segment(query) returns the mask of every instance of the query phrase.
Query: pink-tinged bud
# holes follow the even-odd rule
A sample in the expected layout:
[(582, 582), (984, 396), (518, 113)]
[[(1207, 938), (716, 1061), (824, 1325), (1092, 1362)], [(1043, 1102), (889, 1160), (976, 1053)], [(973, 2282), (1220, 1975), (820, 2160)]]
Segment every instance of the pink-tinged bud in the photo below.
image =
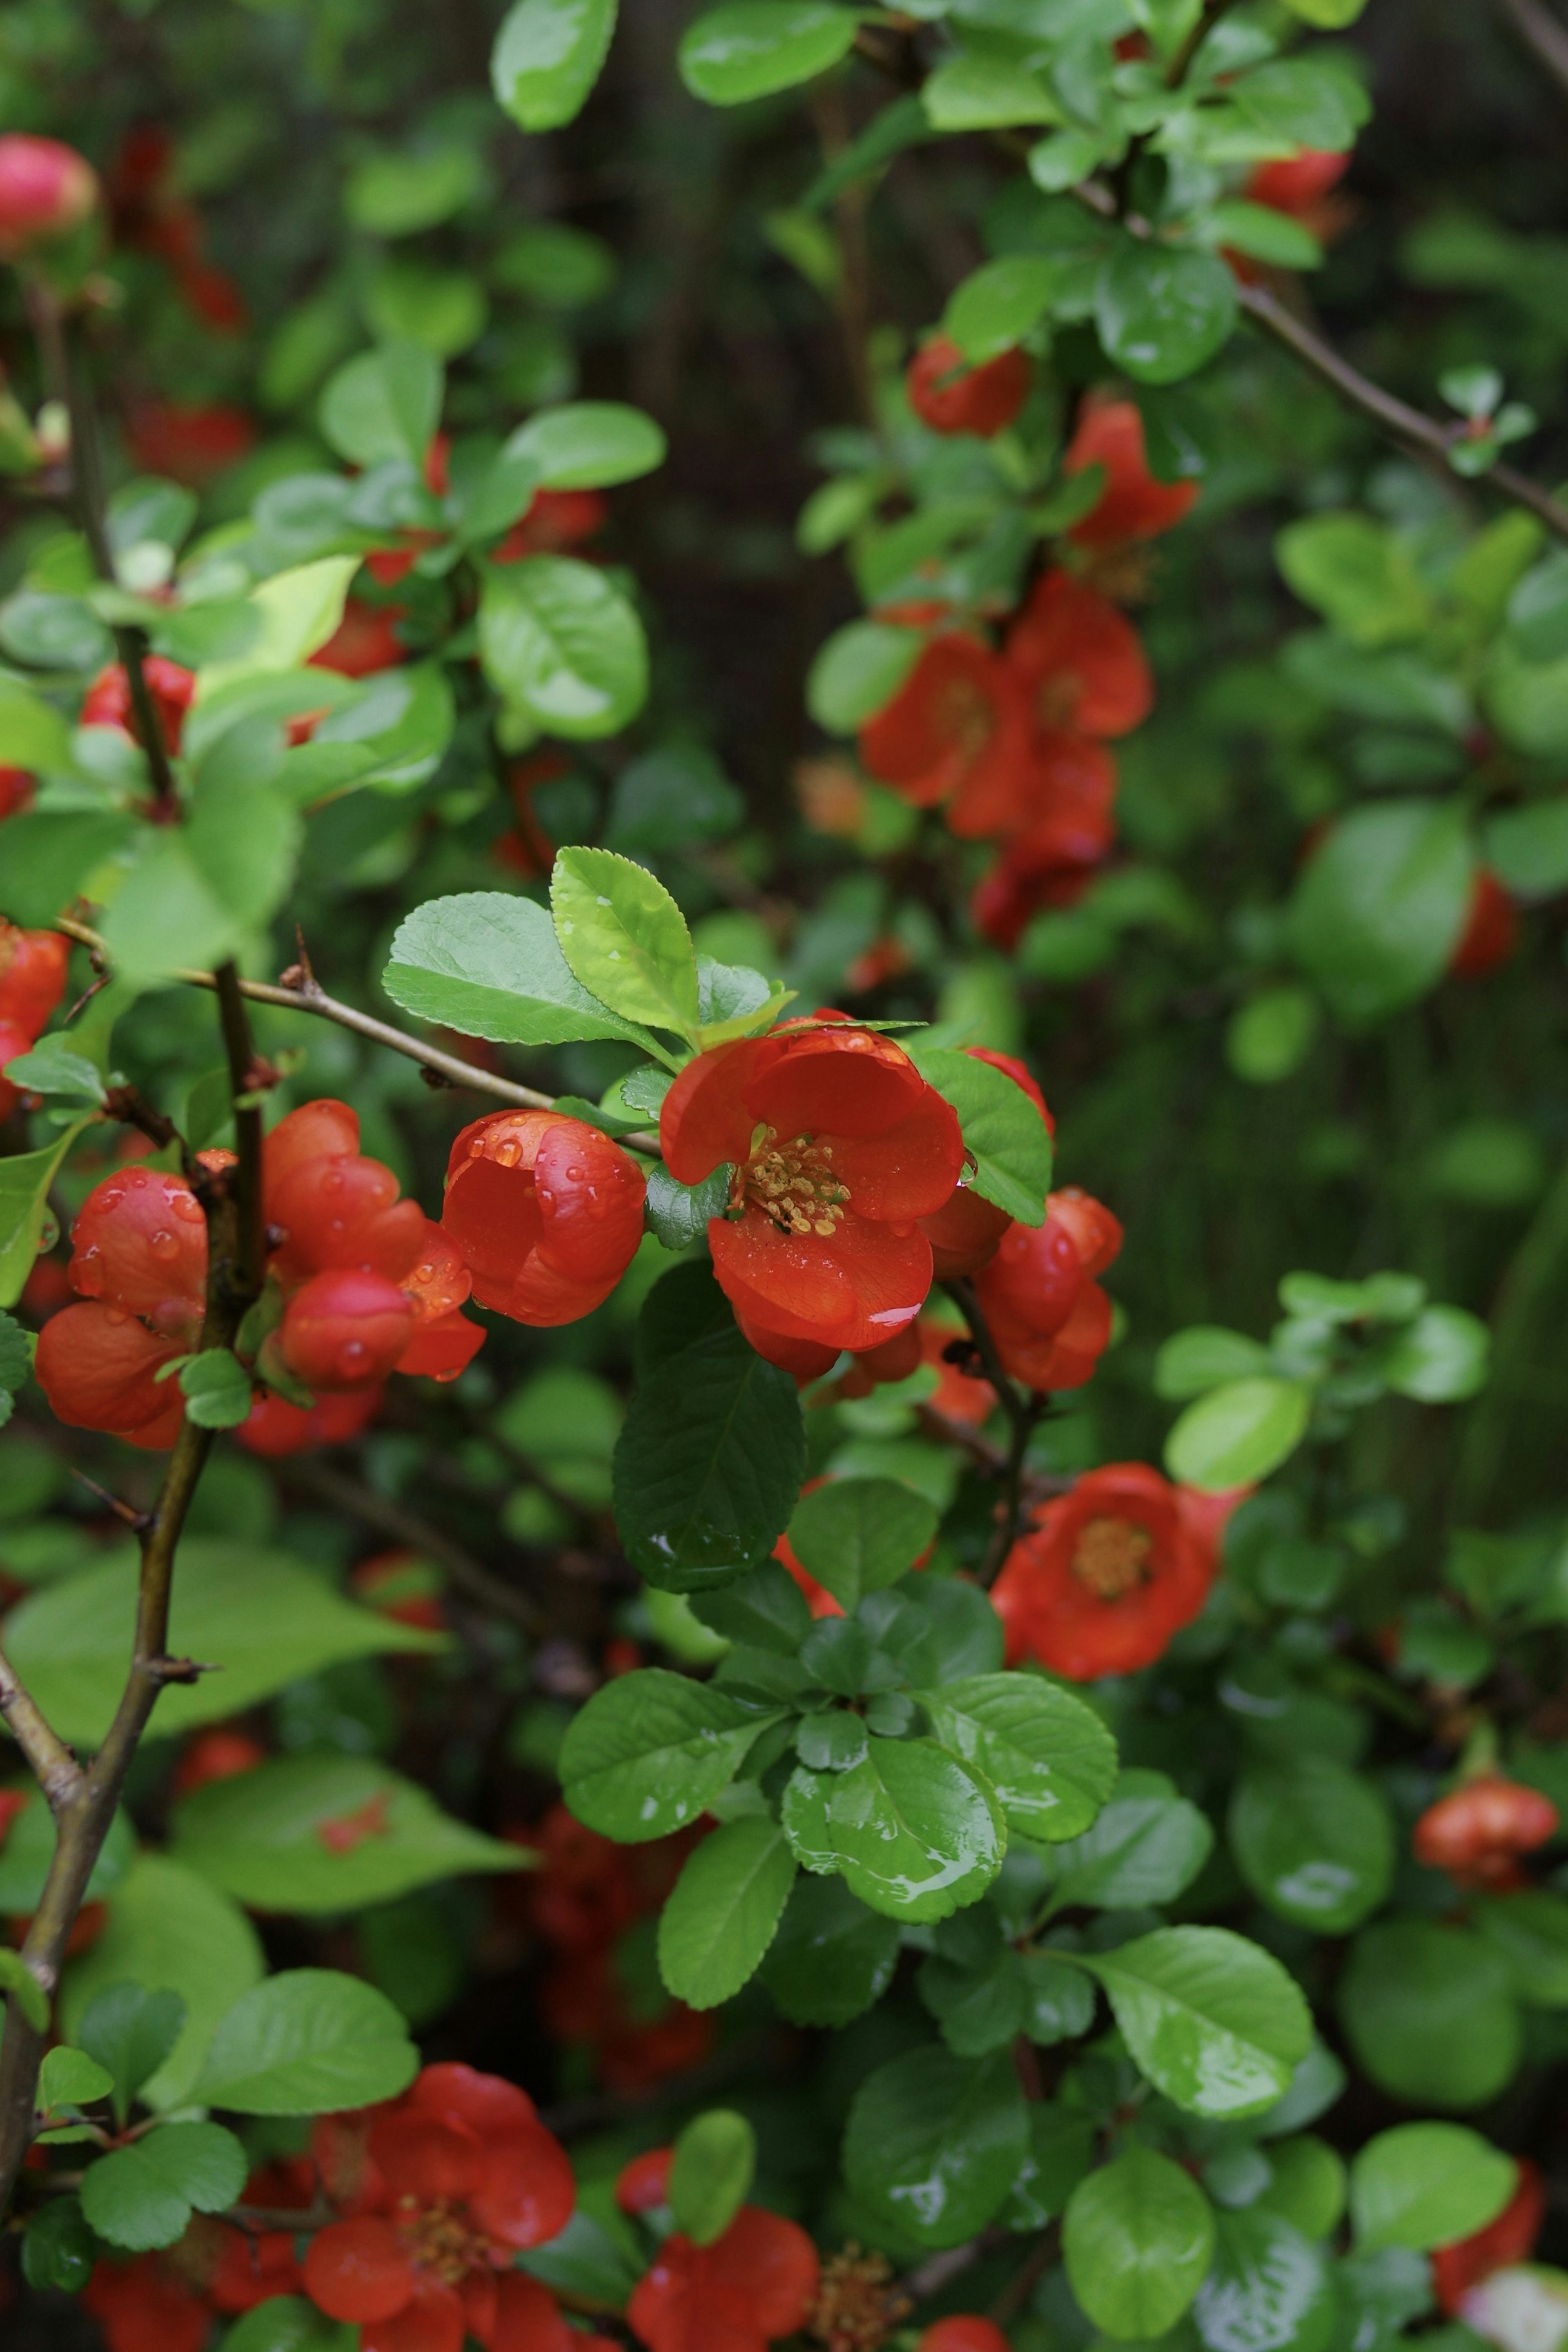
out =
[(80, 224), (95, 210), (100, 197), (98, 176), (83, 156), (59, 142), (26, 133), (0, 134), (0, 257), (14, 261), (32, 247), (58, 236)]

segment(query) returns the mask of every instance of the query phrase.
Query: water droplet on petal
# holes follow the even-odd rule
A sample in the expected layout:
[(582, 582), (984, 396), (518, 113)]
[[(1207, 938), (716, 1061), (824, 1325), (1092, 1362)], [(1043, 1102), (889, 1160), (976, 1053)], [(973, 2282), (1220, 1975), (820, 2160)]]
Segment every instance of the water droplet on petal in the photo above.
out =
[(521, 1158), (521, 1146), (514, 1140), (509, 1139), (497, 1143), (493, 1157), (499, 1165), (509, 1168), (518, 1165)]
[(167, 1264), (179, 1256), (180, 1245), (175, 1235), (163, 1228), (153, 1233), (149, 1244), (152, 1255), (161, 1262)]
[(338, 1369), (343, 1374), (352, 1376), (359, 1371), (365, 1362), (367, 1351), (363, 1340), (352, 1339), (343, 1343), (339, 1349), (336, 1360)]

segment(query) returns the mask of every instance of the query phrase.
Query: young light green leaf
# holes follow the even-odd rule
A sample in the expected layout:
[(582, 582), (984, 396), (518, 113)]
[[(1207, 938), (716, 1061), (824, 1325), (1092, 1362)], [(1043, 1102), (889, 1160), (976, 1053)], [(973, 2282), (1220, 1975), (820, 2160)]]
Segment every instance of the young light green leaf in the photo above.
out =
[(829, 733), (847, 734), (892, 698), (905, 681), (922, 647), (918, 632), (870, 620), (849, 622), (829, 637), (815, 656), (806, 682), (806, 705), (813, 719)]
[(113, 2077), (109, 2069), (84, 2051), (63, 2042), (46, 2053), (39, 2073), (37, 2105), (47, 2111), (89, 2105), (109, 2096), (113, 2088)]
[(1471, 2236), (1495, 2220), (1512, 2197), (1519, 2174), (1515, 2161), (1473, 2130), (1456, 2124), (1427, 2121), (1397, 2126), (1376, 2135), (1356, 2154), (1350, 2170), (1350, 2206), (1358, 2253), (1394, 2244), (1424, 2251)]
[(727, 0), (697, 18), (683, 36), (678, 55), (680, 76), (691, 93), (716, 106), (736, 105), (810, 80), (837, 63), (853, 45), (859, 24), (859, 11), (830, 0)]
[(394, 2096), (410, 2082), (418, 2067), (418, 2053), (407, 2038), (404, 2018), (385, 1996), (360, 1979), (330, 1969), (297, 1969), (272, 1975), (242, 1997), (218, 2023), (193, 2095), (200, 2104), (253, 2115), (309, 2115), (363, 2105)]
[(698, 1817), (733, 1777), (760, 1731), (777, 1719), (777, 1710), (762, 1712), (682, 1675), (655, 1668), (636, 1671), (605, 1685), (574, 1717), (560, 1754), (559, 1768), (567, 1804), (586, 1825), (626, 1843), (668, 1835)]
[(1154, 1388), (1156, 1395), (1169, 1402), (1185, 1402), (1226, 1383), (1267, 1370), (1269, 1360), (1267, 1349), (1244, 1334), (1216, 1326), (1193, 1326), (1163, 1342), (1154, 1363)]
[(647, 475), (663, 463), (668, 445), (661, 428), (640, 410), (618, 402), (577, 402), (542, 411), (510, 436), (503, 447), (503, 457), (524, 460), (536, 470), (538, 481), (551, 489), (581, 489), (609, 487)]
[(187, 1418), (198, 1427), (218, 1429), (236, 1427), (247, 1419), (252, 1405), (252, 1377), (229, 1349), (212, 1349), (189, 1358), (178, 1372), (179, 1386), (186, 1400)]
[(965, 1146), (976, 1163), (966, 1181), (972, 1190), (998, 1205), (1020, 1223), (1035, 1227), (1044, 1223), (1053, 1162), (1050, 1132), (1028, 1096), (1003, 1071), (958, 1049), (915, 1045), (909, 1049), (922, 1076), (957, 1111)]
[(668, 2184), (668, 2204), (676, 2227), (697, 2245), (710, 2245), (725, 2233), (745, 2200), (756, 2168), (756, 2137), (751, 2122), (731, 2109), (713, 2109), (698, 2116), (682, 2130), (675, 2143)]
[(1489, 1368), (1490, 1334), (1487, 1325), (1466, 1309), (1436, 1304), (1426, 1308), (1405, 1328), (1391, 1336), (1377, 1351), (1373, 1363), (1388, 1386), (1399, 1394), (1427, 1403), (1460, 1402), (1477, 1393), (1487, 1382)]
[(389, 996), (405, 1010), (467, 1034), (506, 1042), (540, 1045), (617, 1036), (651, 1046), (643, 1030), (603, 1004), (579, 982), (563, 957), (548, 911), (531, 899), (486, 890), (428, 900), (407, 916), (395, 932), (382, 982)]
[(86, 1118), (74, 1122), (52, 1143), (37, 1150), (0, 1159), (0, 1308), (16, 1304), (33, 1268), (47, 1216), (48, 1190), (68, 1152), (89, 1121)]
[(525, 131), (537, 132), (559, 128), (574, 120), (589, 96), (604, 64), (616, 20), (616, 0), (516, 0), (498, 32), (490, 59), (491, 82), (498, 103)]
[(1177, 2163), (1148, 2147), (1133, 2145), (1088, 2176), (1071, 2194), (1063, 2218), (1062, 2244), (1068, 2278), (1079, 2305), (1103, 2334), (1123, 2341), (1163, 2337), (1190, 2306), (1208, 2267), (1215, 2245), (1215, 2215), (1205, 2192)]
[(1181, 1482), (1213, 1493), (1259, 1482), (1286, 1460), (1302, 1440), (1310, 1416), (1313, 1391), (1306, 1383), (1268, 1375), (1254, 1375), (1209, 1389), (1183, 1412), (1165, 1441), (1164, 1458), (1170, 1475)]
[(1462, 807), (1454, 801), (1403, 799), (1359, 806), (1339, 820), (1308, 861), (1298, 883), (1289, 915), (1289, 938), (1298, 960), (1341, 1018), (1353, 1024), (1369, 1024), (1422, 995), (1445, 971), (1468, 917), (1475, 856)]
[(675, 899), (646, 868), (608, 850), (570, 846), (557, 856), (551, 879), (552, 911), (563, 955), (580, 982), (625, 1018), (683, 1034), (696, 1026), (700, 1016), (698, 971), (689, 932)]
[(711, 1833), (689, 1854), (660, 1916), (658, 1943), (658, 1969), (668, 1990), (693, 2009), (708, 2010), (731, 1998), (754, 1974), (771, 1943), (797, 1872), (785, 1835), (768, 1817), (729, 1822)]

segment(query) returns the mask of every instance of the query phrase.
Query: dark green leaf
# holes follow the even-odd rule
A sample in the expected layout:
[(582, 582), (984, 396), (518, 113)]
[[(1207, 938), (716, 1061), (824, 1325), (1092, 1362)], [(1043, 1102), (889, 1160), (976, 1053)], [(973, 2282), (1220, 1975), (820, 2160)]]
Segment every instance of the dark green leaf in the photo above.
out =
[(797, 1871), (785, 1836), (769, 1817), (742, 1819), (719, 1827), (689, 1855), (659, 1920), (658, 1952), (660, 1973), (668, 1990), (693, 2009), (708, 2010), (731, 1998), (754, 1974), (771, 1943)]
[(40, 2290), (52, 2288), (75, 2294), (85, 2286), (99, 2255), (98, 2242), (84, 2217), (77, 2196), (60, 2195), (51, 2198), (28, 2217), (22, 2243), (22, 2271), (28, 2285)]
[(1412, 2105), (1449, 2109), (1477, 2107), (1497, 2095), (1510, 2081), (1521, 2053), (1521, 2025), (1502, 1958), (1479, 1935), (1462, 1927), (1425, 1919), (1400, 1918), (1364, 1929), (1356, 1940), (1339, 1984), (1339, 2010), (1348, 2040), (1362, 2067), (1380, 2087)]
[(117, 2112), (123, 2118), (133, 2098), (165, 2063), (184, 2028), (186, 2014), (184, 2000), (173, 1989), (150, 1990), (140, 1984), (124, 1980), (99, 1992), (81, 2013), (75, 2029), (81, 2047), (110, 2076)]
[(567, 1802), (577, 1817), (604, 1834), (628, 1843), (663, 1836), (696, 1819), (731, 1781), (757, 1734), (775, 1719), (777, 1714), (742, 1706), (714, 1688), (657, 1667), (637, 1671), (604, 1685), (573, 1719), (561, 1752), (559, 1769)]
[(1308, 860), (1290, 906), (1290, 935), (1297, 956), (1337, 1014), (1354, 1024), (1373, 1022), (1425, 993), (1443, 973), (1464, 929), (1470, 900), (1474, 857), (1462, 807), (1455, 802), (1394, 800), (1356, 809), (1341, 819)]
[(1081, 1962), (1104, 1986), (1131, 2053), (1143, 2073), (1174, 2103), (1197, 2114), (1221, 2118), (1262, 2113), (1282, 2096), (1310, 2039), (1310, 2013), (1297, 1986), (1277, 1959), (1243, 1937), (1218, 1927), (1180, 1927), (1156, 1930), (1100, 1956), (1082, 1955)]
[(1325, 2352), (1335, 2333), (1337, 2308), (1330, 2263), (1324, 2253), (1288, 2220), (1276, 2213), (1255, 2209), (1218, 2213), (1213, 2262), (1192, 2306), (1192, 2323), (1207, 2352)]
[(201, 2104), (254, 2115), (316, 2114), (363, 2105), (392, 2097), (412, 2080), (419, 2063), (400, 2013), (384, 1995), (358, 1979), (320, 1969), (298, 1969), (273, 1975), (241, 1997), (217, 2025), (194, 2095)]
[(1423, 2122), (1402, 2125), (1378, 2134), (1357, 2153), (1350, 2170), (1350, 2205), (1357, 2252), (1365, 2254), (1394, 2244), (1423, 2251), (1472, 2236), (1498, 2217), (1513, 2195), (1518, 2178), (1517, 2163), (1477, 2133), (1455, 2123)]
[(995, 1798), (984, 1779), (935, 1742), (871, 1737), (866, 1759), (847, 1771), (823, 1772), (797, 1769), (786, 1788), (782, 1815), (796, 1859), (813, 1872), (841, 1871), (850, 1889), (873, 1908), (907, 1921), (935, 1920), (976, 1899), (999, 1869), (1005, 1841), (1005, 1824)]
[(847, 2023), (879, 2000), (891, 1980), (900, 1950), (900, 1931), (896, 1922), (864, 1905), (838, 1877), (797, 1877), (761, 1970), (761, 1979), (784, 2014), (797, 2025), (838, 2027)]
[(1568, 1900), (1543, 1888), (1531, 1888), (1490, 1897), (1474, 1906), (1472, 1915), (1483, 1936), (1501, 1957), (1515, 1991), (1521, 2000), (1543, 2008), (1568, 2008)]
[(863, 1594), (883, 1589), (900, 1580), (932, 1544), (939, 1518), (931, 1504), (905, 1486), (882, 1478), (828, 1479), (801, 1498), (789, 1522), (789, 1542), (805, 1570), (852, 1612)]
[(1386, 1801), (1373, 1784), (1330, 1757), (1301, 1754), (1253, 1769), (1242, 1778), (1232, 1801), (1227, 1832), (1238, 1866), (1252, 1891), (1280, 1916), (1321, 1934), (1347, 1934), (1384, 1901), (1396, 1861), (1394, 1828)]
[(937, 1738), (952, 1751), (979, 1769), (996, 1793), (1010, 1826), (1037, 1840), (1053, 1843), (1076, 1837), (1089, 1827), (1116, 1781), (1116, 1742), (1092, 1709), (1058, 1686), (1032, 1675), (1005, 1673), (972, 1676), (948, 1683), (941, 1691), (919, 1694)]
[(632, 604), (601, 569), (573, 558), (542, 553), (485, 573), (479, 616), (479, 651), (486, 677), (506, 701), (542, 730), (567, 738), (592, 738), (616, 733), (642, 706), (647, 688), (647, 654), (642, 625)]
[(935, 2049), (913, 2051), (877, 2069), (863, 2084), (851, 2108), (843, 2146), (843, 2168), (853, 2189), (879, 2215), (919, 2243), (934, 2247), (954, 2245), (977, 2232), (994, 2214), (1029, 2158), (1028, 2115), (1008, 2053), (977, 2063)]
[(1055, 1899), (1059, 1906), (1123, 1908), (1171, 1901), (1191, 1882), (1206, 1860), (1213, 1845), (1213, 1832), (1203, 1813), (1187, 1801), (1169, 1794), (1134, 1792), (1113, 1795), (1087, 1833), (1054, 1850)]
[(1226, 341), (1234, 326), (1237, 310), (1235, 278), (1218, 255), (1123, 236), (1113, 245), (1100, 272), (1095, 295), (1095, 317), (1101, 341), (1114, 362), (1140, 382), (1159, 384), (1169, 383), (1194, 373)]
[(193, 2211), (219, 2212), (239, 2196), (249, 2168), (243, 2147), (231, 2132), (209, 2121), (166, 2124), (136, 2143), (110, 2152), (89, 2167), (81, 2189), (82, 2212), (96, 2233), (110, 2243), (134, 2252), (173, 2245), (184, 2234)]

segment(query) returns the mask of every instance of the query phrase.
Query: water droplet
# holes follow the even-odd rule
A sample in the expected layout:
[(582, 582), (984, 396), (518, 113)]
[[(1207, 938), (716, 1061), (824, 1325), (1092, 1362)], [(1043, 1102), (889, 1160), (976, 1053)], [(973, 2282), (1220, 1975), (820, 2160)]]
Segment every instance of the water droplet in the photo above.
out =
[(495, 1148), (494, 1156), (497, 1164), (506, 1168), (515, 1167), (521, 1160), (521, 1146), (517, 1142), (509, 1139), (499, 1142)]
[(200, 1204), (189, 1190), (183, 1188), (174, 1192), (170, 1203), (174, 1214), (188, 1223), (202, 1222), (203, 1213)]
[(117, 1327), (123, 1325), (131, 1319), (129, 1309), (112, 1303), (106, 1307), (106, 1318), (110, 1325)]
[(363, 1340), (352, 1339), (343, 1343), (338, 1350), (336, 1360), (338, 1370), (346, 1375), (353, 1375), (361, 1370), (365, 1360), (367, 1352)]
[(104, 1191), (99, 1197), (98, 1206), (104, 1210), (111, 1210), (118, 1207), (126, 1197), (124, 1185), (118, 1185)]
[(583, 1181), (584, 1171), (580, 1167), (568, 1166), (566, 1172), (567, 1181), (574, 1183), (577, 1183)]
[(161, 1262), (166, 1264), (177, 1258), (180, 1253), (180, 1244), (175, 1235), (163, 1228), (153, 1233), (149, 1244), (152, 1255)]
[(101, 1253), (97, 1244), (77, 1252), (71, 1269), (71, 1278), (78, 1292), (88, 1297), (100, 1297), (105, 1286), (105, 1273), (100, 1263)]

